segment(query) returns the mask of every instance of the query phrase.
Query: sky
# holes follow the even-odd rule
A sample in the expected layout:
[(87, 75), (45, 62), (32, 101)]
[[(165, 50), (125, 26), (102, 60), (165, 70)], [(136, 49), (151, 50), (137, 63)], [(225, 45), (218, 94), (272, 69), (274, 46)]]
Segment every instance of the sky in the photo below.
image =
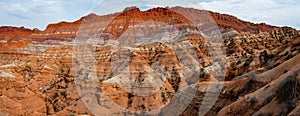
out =
[(82, 17), (87, 15), (93, 12), (100, 15), (107, 14), (115, 12), (120, 12), (125, 8), (129, 6), (137, 6), (144, 10), (155, 7), (162, 6), (162, 7), (169, 6), (176, 6), (191, 7), (199, 9), (204, 9), (222, 13), (227, 14), (233, 15), (243, 20), (252, 22), (257, 23), (265, 23), (278, 26), (290, 26), (299, 30), (300, 30), (300, 0), (0, 0), (0, 26), (13, 26), (20, 27), (22, 26), (33, 29), (33, 28), (37, 28), (44, 30), (48, 24), (53, 23), (64, 21), (75, 21)]

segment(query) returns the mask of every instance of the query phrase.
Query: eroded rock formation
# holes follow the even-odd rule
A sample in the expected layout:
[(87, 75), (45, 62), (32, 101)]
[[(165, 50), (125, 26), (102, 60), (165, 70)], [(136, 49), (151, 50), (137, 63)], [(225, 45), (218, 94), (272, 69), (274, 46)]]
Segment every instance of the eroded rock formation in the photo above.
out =
[[(156, 110), (170, 103), (180, 91), (186, 96), (192, 96), (188, 106), (181, 109), (172, 109), (162, 108), (160, 114), (167, 114), (167, 111), (179, 110), (181, 115), (198, 115), (203, 100), (207, 93), (215, 93), (208, 88), (214, 84), (223, 86), (215, 104), (205, 115), (299, 115), (299, 63), (300, 38), (299, 31), (288, 27), (277, 27), (264, 24), (255, 24), (243, 21), (233, 16), (195, 9), (178, 7), (170, 8), (156, 8), (141, 12), (137, 7), (126, 8), (123, 12), (101, 16), (91, 14), (73, 22), (62, 22), (55, 24), (51, 24), (43, 31), (9, 27), (0, 27), (1, 50), (0, 57), (0, 114), (19, 115), (94, 115), (99, 112), (90, 108), (100, 108), (109, 109), (116, 115), (137, 115)], [(217, 51), (216, 47), (222, 46), (210, 42), (199, 30), (207, 32), (219, 32), (224, 37), (220, 40), (224, 45), (224, 51)], [(226, 59), (224, 78), (213, 74), (221, 67), (214, 64), (214, 61)], [(207, 13), (215, 22), (206, 23), (198, 28), (196, 24), (199, 18), (206, 19)], [(82, 41), (96, 43), (91, 46), (75, 47), (74, 43)], [(215, 24), (219, 26), (219, 30), (213, 31), (207, 27)], [(225, 56), (223, 59), (214, 58), (223, 52)], [(184, 91), (185, 88), (192, 88), (196, 92)], [(91, 69), (86, 64), (93, 64), (95, 71)], [(137, 36), (130, 33), (137, 33), (141, 35)], [(75, 42), (75, 37), (81, 38)], [(153, 79), (157, 83), (150, 83)], [(135, 85), (143, 89), (134, 88)], [(98, 86), (92, 86), (88, 84), (95, 84)], [(87, 89), (94, 92), (86, 92)], [(94, 54), (89, 54), (90, 50)], [(106, 46), (98, 46), (102, 44)], [(120, 111), (117, 107), (121, 107)]]

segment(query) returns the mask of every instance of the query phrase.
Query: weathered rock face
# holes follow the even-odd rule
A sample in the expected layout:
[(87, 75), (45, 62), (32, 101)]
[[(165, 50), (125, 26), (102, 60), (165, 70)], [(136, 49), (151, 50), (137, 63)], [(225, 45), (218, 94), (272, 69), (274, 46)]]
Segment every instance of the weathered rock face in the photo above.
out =
[(195, 15), (198, 17), (201, 17), (201, 15), (199, 16), (199, 14), (208, 14), (210, 15), (203, 15), (206, 16), (211, 16), (211, 18), (213, 18), (215, 22), (219, 27), (220, 28), (225, 30), (229, 30), (233, 29), (238, 32), (248, 32), (254, 34), (256, 34), (260, 32), (267, 32), (275, 28), (279, 28), (278, 27), (265, 24), (266, 23), (256, 24), (252, 23), (241, 20), (236, 17), (229, 15), (225, 14), (221, 14), (216, 12), (201, 10), (194, 9), (190, 8), (176, 7), (170, 8), (176, 10), (174, 11), (189, 12), (190, 15)]
[[(300, 86), (298, 85), (299, 79), (299, 57), (300, 48), (299, 50), (300, 37), (294, 29), (282, 28), (282, 29), (273, 31), (269, 33), (263, 34), (268, 36), (281, 30), (289, 30), (287, 33), (295, 33), (295, 35), (288, 38), (289, 34), (282, 32), (286, 34), (279, 34), (276, 36), (283, 35), (287, 37), (281, 36), (285, 39), (271, 40), (274, 44), (273, 47), (270, 41), (267, 45), (261, 45), (265, 40), (252, 37), (250, 38), (259, 41), (254, 47), (261, 46), (261, 51), (256, 48), (250, 50), (258, 53), (254, 53), (244, 52), (248, 55), (242, 55), (244, 49), (251, 48), (251, 43), (240, 46), (240, 45), (248, 40), (241, 40), (241, 35), (238, 42), (233, 42), (232, 46), (237, 46), (235, 47), (230, 47), (227, 43), (228, 66), (226, 80), (225, 82), (218, 82), (223, 85), (222, 91), (216, 103), (215, 104), (206, 115), (293, 115), (299, 113), (299, 105), (297, 99), (300, 91), (296, 89)], [(210, 93), (210, 91), (205, 91), (210, 83), (211, 82), (200, 82), (200, 87), (196, 97), (193, 100), (189, 107), (182, 115), (197, 115), (200, 110), (194, 110), (200, 108), (206, 93)], [(244, 38), (251, 36), (259, 36), (255, 34), (251, 34), (248, 33)], [(232, 54), (228, 52), (231, 48), (236, 51)], [(289, 42), (283, 43), (279, 42), (281, 40), (285, 40)], [(267, 49), (268, 44), (271, 49)], [(280, 44), (277, 47), (276, 43)], [(238, 35), (235, 39), (239, 37)]]
[[(91, 14), (72, 23), (64, 22), (49, 25), (44, 31), (31, 30), (20, 28), (4, 27), (0, 28), (0, 40), (10, 41), (1, 45), (4, 50), (0, 52), (0, 113), (14, 115), (82, 115), (87, 114), (92, 115), (96, 111), (87, 108), (97, 108), (112, 109), (114, 114), (134, 115), (134, 111), (138, 114), (158, 109), (170, 103), (174, 98), (176, 93), (194, 85), (198, 90), (186, 109), (182, 109), (182, 115), (198, 115), (205, 93), (213, 92), (208, 89), (210, 84), (222, 84), (223, 88), (215, 105), (209, 111), (206, 115), (231, 115), (240, 114), (257, 115), (267, 113), (275, 115), (299, 114), (299, 104), (293, 104), (299, 96), (298, 78), (289, 77), (293, 72), (288, 70), (298, 70), (300, 46), (299, 31), (286, 27), (281, 28), (262, 24), (255, 24), (240, 20), (235, 17), (218, 13), (179, 7), (169, 8), (156, 8), (141, 12), (138, 8), (130, 7), (119, 13), (102, 16)], [(205, 18), (206, 14), (210, 14), (220, 28), (224, 40), (224, 50), (227, 61), (225, 82), (212, 73), (217, 68), (212, 62), (214, 54), (220, 54), (213, 50), (219, 45), (212, 45), (196, 30), (195, 22), (197, 18)], [(113, 44), (105, 46), (98, 46), (91, 48), (68, 46), (75, 37), (91, 36), (96, 39)], [(172, 31), (183, 34), (184, 38), (169, 36), (157, 40), (160, 36), (152, 36), (146, 41), (139, 41), (140, 38), (129, 34), (133, 32), (138, 33), (144, 37), (167, 25), (173, 25), (161, 30), (162, 36), (166, 33), (172, 35)], [(272, 106), (280, 110), (280, 105), (286, 105), (285, 110), (272, 111)], [(92, 71), (89, 67), (84, 65), (92, 62), (96, 71)], [(294, 96), (287, 101), (282, 99), (285, 94)], [(126, 45), (125, 50), (115, 51), (122, 45)], [(18, 40), (23, 44), (10, 43), (11, 40)], [(205, 30), (211, 23), (197, 29)], [(190, 49), (179, 49), (183, 46), (188, 46)], [(265, 99), (269, 93), (275, 95)], [(21, 48), (14, 51), (6, 51), (10, 49)], [(172, 42), (164, 42), (172, 37)], [(93, 50), (94, 54), (88, 54), (89, 50)], [(119, 106), (128, 110), (118, 110)], [(92, 90), (97, 92), (86, 92), (86, 90)], [(288, 92), (291, 88), (295, 93)], [(192, 74), (197, 69), (198, 74)], [(253, 106), (257, 112), (250, 109)], [(96, 34), (100, 32), (105, 32), (101, 35)], [(192, 94), (187, 91), (184, 95)], [(121, 44), (114, 44), (118, 40)], [(95, 84), (98, 86), (92, 86), (88, 84)], [(135, 88), (136, 85), (143, 89)], [(298, 64), (294, 68), (292, 64)], [(149, 83), (153, 80), (157, 83)], [(238, 104), (246, 104), (244, 107)], [(150, 25), (154, 27), (144, 27)], [(285, 88), (289, 84), (293, 85)]]
[(36, 29), (32, 30), (23, 27), (17, 28), (18, 27), (2, 26), (4, 27), (0, 27), (0, 50), (4, 50), (20, 48), (28, 45), (30, 42), (29, 36), (36, 33), (39, 33), (40, 31)]
[(298, 35), (299, 37), (298, 31), (294, 29), (283, 27), (285, 28), (281, 28), (275, 29), (269, 32), (263, 32), (256, 34), (245, 33), (241, 33), (234, 37), (229, 38), (224, 41), (226, 47), (226, 51), (230, 64), (229, 69), (227, 75), (227, 81), (235, 77), (260, 68), (264, 68), (264, 70), (268, 70), (274, 67), (291, 58), (299, 53), (299, 47), (297, 47)]
[[(8, 27), (1, 27), (0, 32), (0, 40), (19, 40), (22, 38), (26, 38), (32, 41), (58, 40), (65, 41), (70, 41), (76, 37), (77, 31), (81, 28), (87, 28), (86, 33), (97, 33), (101, 31), (106, 31), (117, 37), (118, 37), (127, 30), (129, 25), (137, 24), (144, 21), (149, 20), (154, 22), (158, 22), (170, 24), (174, 25), (179, 24), (186, 24), (192, 27), (191, 19), (187, 19), (186, 16), (188, 14), (193, 15), (200, 16), (200, 18), (203, 13), (202, 17), (211, 16), (215, 21), (218, 26), (222, 29), (233, 29), (239, 32), (244, 32), (257, 33), (262, 32), (269, 31), (277, 27), (264, 24), (255, 24), (248, 22), (243, 21), (233, 16), (218, 13), (209, 11), (193, 9), (189, 8), (178, 7), (170, 8), (157, 8), (151, 9), (147, 11), (140, 11), (138, 8), (134, 7), (123, 10), (125, 11), (121, 13), (110, 14), (104, 16), (100, 16), (93, 14), (91, 14), (80, 19), (74, 22), (62, 22), (54, 24), (49, 24), (44, 31), (40, 31), (36, 29), (31, 30), (21, 27), (22, 28)], [(102, 25), (106, 25), (101, 28), (94, 28), (98, 26), (90, 27), (80, 27), (81, 25), (92, 26), (90, 25), (86, 25), (84, 20), (89, 20), (88, 23)], [(187, 14), (180, 14), (186, 12)], [(107, 27), (105, 29), (103, 27)]]
[(62, 22), (55, 24), (49, 24), (45, 30), (40, 33), (31, 35), (30, 38), (35, 41), (39, 41), (41, 42), (47, 40), (54, 40), (67, 41), (71, 41), (71, 39), (76, 37), (76, 33), (77, 33), (79, 27), (80, 27), (82, 20), (82, 19), (71, 23), (67, 22)]
[(233, 29), (239, 32), (249, 32), (253, 34), (258, 34), (256, 33), (270, 31), (275, 28), (277, 28), (277, 27), (265, 24), (266, 23), (254, 24), (250, 22), (243, 21), (239, 19), (236, 17), (224, 14), (220, 14), (215, 12), (210, 12), (211, 16), (213, 17), (220, 28), (229, 29)]
[[(147, 26), (151, 27), (153, 25), (156, 26), (155, 22), (163, 23), (160, 25), (176, 25), (181, 24), (181, 25), (185, 24), (187, 26), (193, 26), (192, 22), (191, 22), (181, 14), (166, 8), (157, 8), (151, 9), (147, 11), (143, 12), (141, 11), (137, 8), (133, 8), (129, 9), (125, 9), (123, 13), (120, 14), (112, 20), (110, 24), (109, 23), (105, 30), (106, 31), (117, 37), (119, 37), (126, 31), (130, 28), (132, 28), (142, 26)], [(148, 22), (146, 21), (150, 21), (152, 23), (142, 25), (138, 25), (141, 23)], [(147, 34), (147, 33), (148, 32), (144, 33)], [(161, 18), (156, 18), (159, 17)]]
[(18, 28), (17, 27), (3, 26), (4, 27), (0, 27), (0, 36), (1, 40), (7, 40), (5, 41), (16, 40), (21, 40), (25, 39), (32, 34), (37, 33), (41, 32), (40, 31), (36, 29), (33, 30), (22, 27)]
[[(198, 77), (192, 78), (184, 77), (189, 75), (193, 76), (193, 72), (191, 70), (188, 75), (182, 70), (187, 70), (191, 68), (189, 67), (182, 68), (182, 65), (193, 64), (190, 62), (200, 62), (200, 58), (202, 63), (198, 63), (198, 67), (207, 67), (210, 63), (210, 59), (208, 56), (209, 51), (207, 46), (202, 44), (206, 42), (202, 36), (193, 34), (191, 35), (185, 35), (189, 40), (175, 42), (171, 44), (165, 43), (158, 43), (143, 45), (136, 48), (131, 48), (122, 50), (115, 52), (117, 48), (112, 46), (106, 47), (100, 47), (95, 50), (97, 55), (95, 57), (96, 61), (94, 61), (96, 72), (87, 72), (91, 70), (84, 70), (87, 68), (81, 68), (81, 64), (89, 63), (93, 61), (92, 56), (83, 56), (87, 55), (85, 52), (75, 51), (76, 57), (73, 65), (75, 73), (75, 77), (84, 77), (78, 79), (80, 87), (79, 91), (84, 91), (81, 94), (88, 90), (95, 90), (94, 88), (88, 88), (95, 83), (87, 83), (89, 78), (94, 78), (91, 73), (96, 73), (97, 77), (96, 82), (99, 81), (96, 85), (101, 85), (96, 90), (101, 90), (96, 92), (103, 93), (95, 96), (93, 92), (89, 93), (89, 97), (82, 99), (92, 99), (108, 101), (112, 102), (120, 107), (135, 111), (141, 111), (146, 112), (156, 110), (168, 104), (176, 93), (183, 90), (185, 88), (190, 84), (198, 83)], [(178, 47), (180, 45), (188, 45), (193, 48), (187, 49), (174, 49), (174, 47)], [(191, 49), (195, 51), (195, 57), (184, 52)], [(126, 113), (126, 111), (119, 111), (117, 109), (110, 109), (111, 113)], [(100, 102), (96, 102), (98, 103), (91, 106), (100, 106), (105, 108), (108, 107)], [(82, 49), (85, 47), (80, 47), (77, 49)], [(101, 94), (107, 95), (107, 98)], [(192, 59), (189, 61), (185, 60), (187, 59)], [(89, 51), (84, 49), (83, 51)]]

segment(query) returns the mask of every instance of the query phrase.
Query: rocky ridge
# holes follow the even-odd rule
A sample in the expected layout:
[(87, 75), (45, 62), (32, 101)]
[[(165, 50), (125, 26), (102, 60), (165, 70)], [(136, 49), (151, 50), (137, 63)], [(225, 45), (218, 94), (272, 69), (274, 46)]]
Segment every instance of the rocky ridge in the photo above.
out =
[[(72, 23), (63, 22), (49, 25), (45, 31), (31, 31), (25, 28), (25, 32), (7, 29), (9, 33), (26, 33), (19, 36), (29, 41), (29, 46), (35, 45), (41, 47), (41, 51), (24, 50), (20, 49), (15, 51), (0, 51), (0, 62), (0, 113), (15, 115), (70, 115), (74, 114), (81, 115), (87, 114), (92, 115), (96, 112), (92, 112), (84, 104), (91, 103), (102, 106), (107, 109), (114, 107), (122, 107), (128, 109), (124, 111), (113, 110), (116, 115), (129, 115), (142, 114), (142, 112), (154, 110), (167, 104), (173, 99), (176, 92), (181, 91), (183, 87), (195, 82), (194, 78), (185, 79), (186, 74), (182, 74), (184, 69), (181, 63), (182, 59), (177, 55), (178, 51), (171, 49), (173, 46), (167, 43), (160, 43), (150, 42), (151, 44), (143, 45), (118, 54), (132, 59), (128, 63), (129, 71), (134, 79), (143, 83), (151, 74), (150, 68), (159, 63), (165, 66), (163, 70), (168, 77), (157, 90), (150, 96), (143, 97), (128, 92), (122, 84), (116, 82), (118, 76), (114, 75), (113, 63), (117, 58), (113, 52), (115, 46), (96, 47), (94, 59), (85, 53), (82, 60), (95, 63), (97, 82), (100, 86), (92, 88), (107, 95), (103, 96), (96, 93), (77, 93), (91, 88), (85, 84), (75, 82), (76, 73), (81, 67), (76, 68), (72, 66), (83, 62), (74, 62), (74, 50), (73, 46), (57, 45), (39, 45), (50, 40), (61, 41), (70, 41), (80, 33), (91, 35), (101, 30), (108, 34), (97, 38), (122, 38), (121, 34), (127, 33), (131, 26), (152, 19), (167, 25), (175, 25), (172, 29), (191, 33), (195, 27), (188, 17), (164, 8), (156, 8), (143, 12), (136, 8), (129, 8), (123, 12), (110, 15), (100, 16), (92, 14)], [(236, 115), (240, 114), (259, 115), (263, 114), (278, 115), (299, 114), (299, 106), (296, 98), (299, 97), (298, 84), (299, 79), (298, 68), (299, 61), (299, 46), (300, 40), (299, 31), (288, 27), (276, 27), (263, 24), (255, 24), (239, 20), (232, 16), (209, 12), (222, 32), (227, 63), (225, 81), (221, 81), (213, 75), (212, 70), (216, 67), (212, 64), (211, 53), (207, 41), (201, 34), (188, 33), (184, 41), (174, 41), (175, 45), (191, 45), (195, 52), (195, 56), (184, 56), (187, 60), (196, 59), (200, 67), (197, 82), (197, 91), (193, 100), (180, 115), (198, 115), (205, 93), (211, 93), (207, 88), (211, 84), (219, 84), (223, 85), (219, 98), (206, 115)], [(205, 12), (200, 10), (178, 7), (174, 7), (179, 11), (198, 16)], [(87, 30), (91, 24), (96, 24), (100, 27), (94, 27)], [(83, 72), (87, 75), (86, 79), (93, 77), (88, 76), (91, 72)], [(292, 96), (285, 101), (284, 95)], [(9, 35), (3, 40), (11, 40)], [(269, 106), (274, 106), (277, 110), (272, 110)], [(148, 33), (153, 32), (148, 30), (141, 33)], [(2, 30), (4, 36), (8, 33)], [(30, 43), (34, 41), (40, 44)], [(7, 50), (11, 47), (3, 47)], [(166, 18), (155, 18), (157, 16)], [(12, 49), (23, 47), (19, 46)], [(88, 20), (92, 22), (83, 22)]]

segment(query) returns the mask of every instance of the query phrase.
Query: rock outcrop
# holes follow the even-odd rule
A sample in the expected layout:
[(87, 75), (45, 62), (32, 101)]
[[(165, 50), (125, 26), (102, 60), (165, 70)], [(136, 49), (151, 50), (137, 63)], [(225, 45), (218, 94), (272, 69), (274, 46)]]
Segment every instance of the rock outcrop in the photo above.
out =
[[(167, 8), (156, 8), (141, 12), (137, 7), (129, 7), (122, 12), (101, 16), (91, 14), (73, 22), (63, 22), (48, 25), (44, 31), (32, 30), (23, 28), (5, 27), (0, 28), (0, 80), (0, 114), (19, 115), (96, 115), (100, 113), (104, 115), (131, 115), (154, 114), (167, 115), (171, 112), (180, 115), (196, 115), (210, 105), (201, 105), (205, 100), (205, 94), (215, 96), (218, 86), (222, 87), (212, 108), (208, 108), (207, 115), (299, 115), (299, 66), (300, 38), (299, 31), (288, 27), (278, 27), (265, 24), (255, 24), (241, 20), (233, 16), (207, 11), (181, 7)], [(219, 33), (223, 38), (209, 40), (206, 33)], [(201, 26), (197, 25), (199, 19), (206, 20)], [(211, 30), (210, 26), (220, 26), (215, 30)], [(84, 42), (90, 44), (80, 46)], [(172, 106), (177, 102), (186, 101)], [(226, 64), (221, 64), (222, 60)]]

